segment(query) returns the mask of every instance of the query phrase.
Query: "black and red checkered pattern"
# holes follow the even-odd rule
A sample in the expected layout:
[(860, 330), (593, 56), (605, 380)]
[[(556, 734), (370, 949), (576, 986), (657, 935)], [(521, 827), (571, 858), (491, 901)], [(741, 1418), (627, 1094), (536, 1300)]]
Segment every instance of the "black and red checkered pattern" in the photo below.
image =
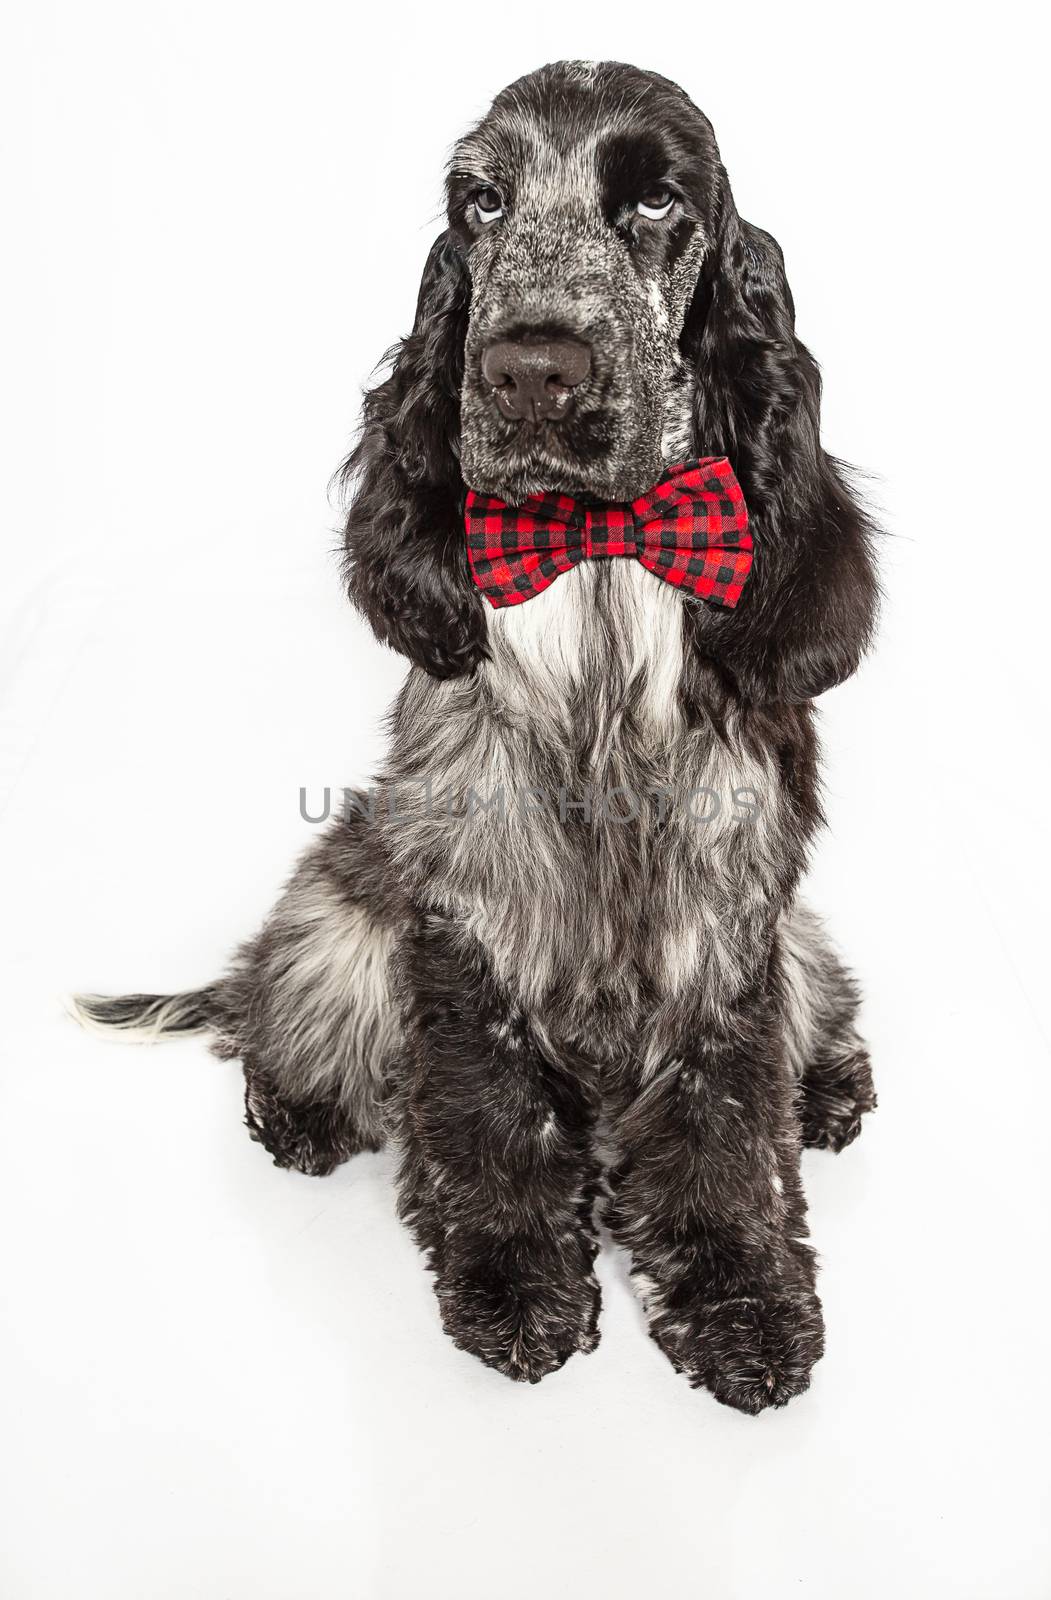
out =
[(530, 497), (519, 508), (470, 490), (466, 503), (467, 547), (474, 581), (494, 608), (522, 603), (540, 593), (558, 577), (583, 560), (630, 556), (666, 582), (687, 588), (703, 598), (732, 609), (739, 601), (752, 566), (753, 550), (743, 492), (726, 457), (711, 457), (671, 468), (651, 490), (629, 503), (600, 505), (553, 493)]

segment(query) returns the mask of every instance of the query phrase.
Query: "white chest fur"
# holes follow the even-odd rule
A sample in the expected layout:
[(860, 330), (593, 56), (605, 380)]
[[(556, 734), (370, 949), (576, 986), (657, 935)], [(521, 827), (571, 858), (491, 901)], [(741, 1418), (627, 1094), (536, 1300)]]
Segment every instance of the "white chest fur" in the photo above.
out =
[(671, 736), (679, 721), (678, 690), (682, 667), (683, 639), (682, 601), (676, 591), (632, 559), (584, 562), (528, 602), (489, 612), (490, 663), (486, 670), (493, 694), (516, 711), (543, 719), (547, 726), (562, 724), (576, 712), (616, 721), (618, 709), (632, 701), (638, 722), (657, 738)]
[[(409, 885), (426, 862), (428, 898), (462, 920), (487, 951), (501, 980), (532, 1011), (558, 992), (564, 1017), (590, 1015), (596, 995), (606, 993), (626, 1015), (649, 993), (673, 998), (694, 986), (714, 1005), (739, 988), (759, 957), (764, 908), (774, 890), (780, 831), (780, 789), (769, 757), (751, 748), (732, 709), (717, 728), (685, 719), (681, 699), (685, 644), (681, 594), (628, 558), (586, 562), (526, 603), (489, 612), (489, 659), (475, 677), (439, 684), (418, 674), (403, 713), (412, 726), (412, 763), (395, 776), (407, 780), (407, 813), (388, 836), (387, 848)], [(455, 816), (425, 808), (412, 781), (453, 798)], [(671, 808), (657, 825), (652, 794), (668, 794)], [(620, 825), (625, 796), (636, 802), (636, 821)], [(734, 793), (745, 789), (754, 803), (742, 805)]]

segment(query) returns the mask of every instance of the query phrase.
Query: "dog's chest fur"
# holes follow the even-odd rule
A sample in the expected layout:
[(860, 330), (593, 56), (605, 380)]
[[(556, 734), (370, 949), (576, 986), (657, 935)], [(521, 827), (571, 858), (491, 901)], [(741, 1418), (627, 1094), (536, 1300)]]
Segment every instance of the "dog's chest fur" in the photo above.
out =
[(397, 783), (398, 816), (386, 824), (388, 850), (407, 885), (481, 940), (501, 980), (532, 1016), (557, 1018), (560, 1030), (596, 1032), (608, 1016), (611, 1036), (623, 1037), (625, 1025), (686, 999), (723, 1010), (763, 960), (784, 875), (786, 820), (778, 766), (770, 752), (748, 737), (732, 709), (723, 728), (687, 726), (680, 701), (684, 646), (682, 600), (675, 590), (628, 559), (584, 563), (529, 602), (491, 614), (488, 661), (473, 679), (440, 684), (414, 672), (399, 705), (388, 782)]

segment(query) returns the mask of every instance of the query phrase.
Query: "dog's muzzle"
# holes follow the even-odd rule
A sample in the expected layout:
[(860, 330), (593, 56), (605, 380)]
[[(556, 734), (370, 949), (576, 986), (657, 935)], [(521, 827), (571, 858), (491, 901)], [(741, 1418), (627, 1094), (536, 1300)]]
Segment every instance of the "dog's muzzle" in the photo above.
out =
[(481, 359), (482, 376), (501, 415), (512, 421), (558, 422), (568, 415), (573, 405), (574, 392), (589, 376), (593, 364), (590, 346), (576, 338), (540, 339), (499, 339), (484, 348)]

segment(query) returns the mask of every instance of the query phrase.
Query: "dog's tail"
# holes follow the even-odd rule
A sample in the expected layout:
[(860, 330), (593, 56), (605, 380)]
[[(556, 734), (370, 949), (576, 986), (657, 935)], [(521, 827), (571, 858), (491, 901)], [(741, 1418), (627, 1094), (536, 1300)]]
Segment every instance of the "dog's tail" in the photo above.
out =
[(165, 1038), (185, 1037), (210, 1031), (215, 1025), (218, 984), (199, 989), (170, 995), (153, 995), (137, 994), (113, 997), (91, 994), (73, 995), (67, 1002), (68, 1011), (84, 1027), (130, 1043), (153, 1043)]

